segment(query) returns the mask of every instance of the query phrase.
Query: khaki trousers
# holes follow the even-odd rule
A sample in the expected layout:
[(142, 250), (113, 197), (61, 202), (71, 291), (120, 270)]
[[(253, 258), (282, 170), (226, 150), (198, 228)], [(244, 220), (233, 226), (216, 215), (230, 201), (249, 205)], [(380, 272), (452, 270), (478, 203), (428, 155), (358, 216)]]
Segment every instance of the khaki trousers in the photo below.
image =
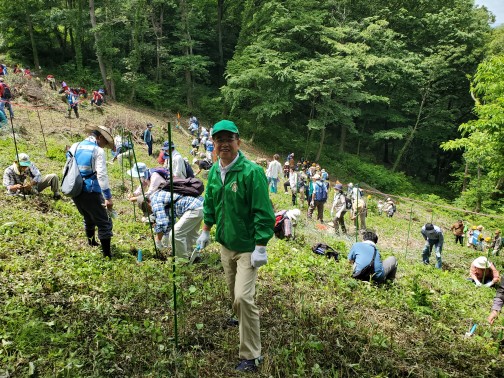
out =
[(51, 187), (52, 192), (55, 194), (59, 192), (59, 180), (57, 175), (55, 174), (49, 174), (45, 176), (44, 176), (41, 181), (37, 184), (37, 191), (40, 192), (46, 188)]
[(251, 267), (251, 253), (238, 253), (221, 246), (221, 259), (225, 274), (227, 283), (231, 296), (233, 310), (238, 318), (240, 339), (239, 355), (240, 359), (254, 359), (261, 356), (260, 324), (258, 307), (256, 305), (254, 300), (255, 292), (255, 286), (257, 278), (257, 268)]
[[(196, 244), (196, 242), (203, 217), (203, 208), (186, 211), (180, 219), (174, 224), (175, 240), (175, 251), (177, 257), (190, 258), (192, 252)], [(171, 231), (168, 235), (171, 244)]]

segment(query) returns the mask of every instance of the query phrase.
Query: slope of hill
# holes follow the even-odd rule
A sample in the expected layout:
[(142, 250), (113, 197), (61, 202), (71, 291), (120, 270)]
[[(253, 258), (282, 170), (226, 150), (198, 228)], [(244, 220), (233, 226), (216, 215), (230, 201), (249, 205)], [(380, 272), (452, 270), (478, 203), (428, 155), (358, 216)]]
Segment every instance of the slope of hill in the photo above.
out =
[[(238, 329), (225, 327), (230, 306), (223, 273), (219, 263), (218, 245), (214, 243), (205, 251), (203, 263), (191, 266), (177, 261), (174, 275), (171, 259), (165, 262), (155, 259), (150, 231), (127, 200), (125, 190), (135, 185), (122, 167), (116, 163), (109, 166), (118, 218), (114, 220), (113, 260), (103, 260), (98, 249), (87, 246), (82, 228), (82, 220), (71, 200), (54, 201), (46, 191), (33, 199), (0, 195), (0, 278), (2, 311), (0, 315), (0, 376), (142, 377), (146, 376), (201, 377), (233, 377), (238, 354)], [(349, 226), (351, 238), (337, 238), (329, 225), (319, 226), (303, 216), (296, 228), (296, 240), (290, 241), (273, 239), (268, 246), (269, 263), (259, 270), (257, 301), (260, 309), (264, 362), (258, 375), (264, 377), (474, 377), (504, 375), (504, 360), (499, 348), (502, 337), (502, 318), (490, 327), (485, 323), (495, 291), (484, 287), (479, 289), (466, 280), (470, 263), (480, 253), (454, 245), (447, 229), (462, 213), (406, 201), (398, 202), (398, 215), (390, 219), (376, 215), (374, 196), (370, 201), (368, 224), (380, 237), (378, 245), (383, 257), (394, 254), (400, 260), (396, 283), (380, 287), (355, 281), (350, 276), (351, 266), (344, 260), (355, 235), (354, 226)], [(138, 110), (116, 103), (105, 105), (102, 112), (83, 107), (79, 120), (64, 118), (66, 107), (54, 93), (44, 89), (44, 98), (38, 105), (18, 99), (14, 122), (19, 152), (27, 152), (43, 173), (61, 173), (65, 146), (83, 137), (85, 123), (105, 124), (137, 134), (147, 122), (153, 122), (158, 152), (166, 122), (176, 123), (175, 115)], [(421, 264), (422, 241), (419, 231), (423, 223), (432, 220), (446, 230), (443, 271)], [(14, 158), (13, 135), (3, 128), (0, 142), (2, 167), (7, 167)], [(312, 253), (309, 246), (322, 240), (339, 250), (341, 261), (327, 260)], [(190, 142), (186, 134), (174, 128), (173, 137), (183, 155), (188, 155)], [(290, 196), (279, 193), (270, 197), (277, 209), (290, 208)], [(136, 157), (150, 166), (156, 165), (141, 144), (135, 144)], [(468, 338), (463, 336), (474, 323), (479, 324), (474, 335)], [(138, 264), (132, 251), (143, 250), (144, 261)], [(254, 159), (259, 150), (245, 146), (248, 155)], [(494, 257), (497, 268), (503, 270), (502, 257)], [(472, 222), (490, 223), (489, 219), (473, 217)], [(177, 290), (177, 300), (174, 304), (173, 282)], [(176, 333), (174, 325), (175, 311), (178, 321)]]

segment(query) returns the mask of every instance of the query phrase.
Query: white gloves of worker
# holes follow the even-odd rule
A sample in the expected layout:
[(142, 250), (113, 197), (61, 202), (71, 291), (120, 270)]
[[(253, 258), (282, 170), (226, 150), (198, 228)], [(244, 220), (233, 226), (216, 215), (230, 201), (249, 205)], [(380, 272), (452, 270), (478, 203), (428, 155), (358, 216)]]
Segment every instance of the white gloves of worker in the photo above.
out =
[(493, 285), (493, 281), (491, 281), (487, 283), (486, 282), (485, 286), (490, 287)]
[(196, 242), (196, 245), (201, 249), (203, 249), (209, 244), (210, 240), (210, 232), (208, 231), (202, 231), (201, 235), (198, 238)]
[(482, 286), (482, 283), (481, 282), (476, 280), (475, 283), (476, 286), (478, 287)]
[(162, 250), (163, 248), (163, 244), (162, 240), (157, 240), (159, 239), (155, 238), (155, 245), (157, 249), (158, 250)]
[(163, 236), (161, 240), (163, 248), (168, 248), (170, 244), (170, 239), (168, 235), (163, 235)]
[(251, 263), (252, 267), (258, 268), (263, 265), (267, 264), (267, 258), (266, 247), (264, 246), (256, 246), (254, 251), (252, 252), (251, 257)]

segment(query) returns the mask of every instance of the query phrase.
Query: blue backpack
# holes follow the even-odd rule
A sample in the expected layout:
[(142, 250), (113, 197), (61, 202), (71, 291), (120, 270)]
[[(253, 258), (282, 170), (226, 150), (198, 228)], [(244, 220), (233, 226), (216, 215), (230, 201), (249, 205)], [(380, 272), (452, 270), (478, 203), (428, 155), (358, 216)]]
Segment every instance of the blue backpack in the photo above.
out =
[(327, 188), (325, 184), (319, 181), (317, 181), (314, 185), (314, 197), (315, 201), (322, 202), (326, 202), (328, 197), (328, 193)]

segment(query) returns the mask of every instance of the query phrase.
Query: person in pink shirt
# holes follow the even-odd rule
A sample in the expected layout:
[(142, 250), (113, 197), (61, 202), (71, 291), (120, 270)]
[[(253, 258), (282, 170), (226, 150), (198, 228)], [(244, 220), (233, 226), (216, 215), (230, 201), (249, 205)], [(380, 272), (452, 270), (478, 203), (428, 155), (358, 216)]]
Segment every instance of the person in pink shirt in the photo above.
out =
[(470, 268), (470, 279), (474, 282), (476, 286), (480, 286), (484, 285), (488, 287), (492, 286), (500, 281), (500, 275), (498, 271), (492, 263), (484, 256), (480, 256), (473, 261)]

